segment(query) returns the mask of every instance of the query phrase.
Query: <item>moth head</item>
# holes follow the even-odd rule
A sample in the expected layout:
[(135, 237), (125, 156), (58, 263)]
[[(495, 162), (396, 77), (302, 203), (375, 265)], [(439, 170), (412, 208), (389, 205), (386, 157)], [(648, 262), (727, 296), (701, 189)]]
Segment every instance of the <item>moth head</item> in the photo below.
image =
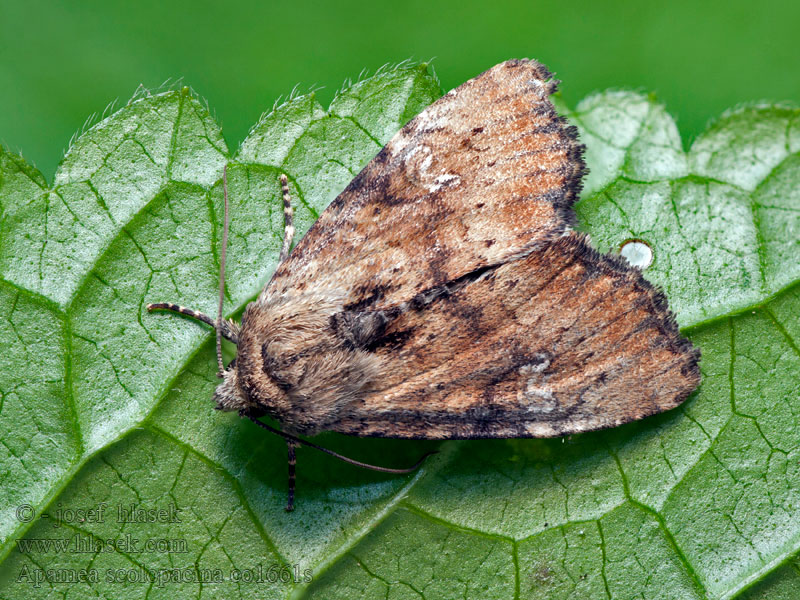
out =
[(215, 409), (225, 411), (238, 411), (251, 408), (252, 404), (247, 398), (239, 386), (236, 365), (236, 359), (234, 359), (228, 367), (222, 373), (222, 381), (217, 387), (213, 399), (216, 404)]

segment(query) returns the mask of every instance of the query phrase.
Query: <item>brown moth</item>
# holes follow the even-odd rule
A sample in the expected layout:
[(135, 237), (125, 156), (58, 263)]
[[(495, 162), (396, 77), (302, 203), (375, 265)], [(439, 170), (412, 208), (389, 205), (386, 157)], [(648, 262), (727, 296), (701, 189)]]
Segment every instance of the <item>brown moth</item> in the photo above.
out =
[[(429, 439), (553, 437), (616, 426), (676, 407), (699, 385), (699, 351), (681, 336), (664, 296), (620, 257), (599, 254), (571, 226), (585, 168), (576, 130), (557, 115), (549, 98), (558, 85), (544, 66), (532, 60), (513, 60), (497, 65), (445, 95), (404, 126), (323, 213), (291, 253), (292, 213), (286, 176), (281, 176), (286, 226), (280, 265), (257, 299), (247, 306), (240, 325), (167, 303), (148, 306), (187, 314), (216, 327), (221, 382), (214, 396), (218, 409), (237, 412), (288, 439), (290, 476), (288, 510), (293, 506), (295, 444), (314, 445), (296, 436), (332, 431), (359, 436)], [(219, 350), (220, 335), (237, 344), (237, 358), (225, 370)], [(264, 414), (280, 422), (282, 433), (256, 419)], [(377, 469), (405, 473), (412, 469)]]

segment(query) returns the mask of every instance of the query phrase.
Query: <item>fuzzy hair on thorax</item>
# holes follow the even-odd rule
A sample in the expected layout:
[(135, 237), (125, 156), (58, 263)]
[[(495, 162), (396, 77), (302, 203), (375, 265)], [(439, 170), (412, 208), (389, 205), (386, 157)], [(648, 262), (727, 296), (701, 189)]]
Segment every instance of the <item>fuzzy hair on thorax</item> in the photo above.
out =
[(227, 401), (230, 408), (238, 410), (241, 406), (256, 407), (279, 421), (286, 430), (307, 435), (312, 435), (327, 428), (342, 417), (379, 376), (381, 360), (374, 354), (355, 346), (333, 326), (337, 315), (343, 312), (341, 297), (334, 295), (321, 295), (311, 292), (297, 295), (279, 294), (260, 298), (248, 306), (243, 316), (234, 375), (230, 375), (221, 386), (225, 394), (221, 399), (236, 397), (237, 401)]

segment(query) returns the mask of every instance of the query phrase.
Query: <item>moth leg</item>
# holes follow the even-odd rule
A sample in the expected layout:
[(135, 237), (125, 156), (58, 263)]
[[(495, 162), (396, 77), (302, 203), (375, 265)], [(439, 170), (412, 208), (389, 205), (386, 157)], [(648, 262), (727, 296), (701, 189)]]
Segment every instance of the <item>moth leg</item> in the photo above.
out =
[[(216, 328), (216, 320), (203, 313), (172, 303), (151, 303), (146, 306), (148, 311), (159, 310), (164, 310), (188, 316)], [(239, 327), (231, 321), (223, 319), (221, 323), (221, 335), (238, 346), (238, 341)]]
[(294, 501), (296, 477), (296, 456), (295, 454), (296, 442), (287, 439), (288, 457), (288, 495), (287, 504), (285, 509), (288, 513), (294, 510)]
[(284, 210), (284, 236), (282, 248), (279, 257), (279, 264), (286, 260), (293, 240), (295, 231), (293, 223), (293, 209), (291, 203), (291, 198), (288, 183), (288, 179), (285, 174), (281, 174), (280, 179)]

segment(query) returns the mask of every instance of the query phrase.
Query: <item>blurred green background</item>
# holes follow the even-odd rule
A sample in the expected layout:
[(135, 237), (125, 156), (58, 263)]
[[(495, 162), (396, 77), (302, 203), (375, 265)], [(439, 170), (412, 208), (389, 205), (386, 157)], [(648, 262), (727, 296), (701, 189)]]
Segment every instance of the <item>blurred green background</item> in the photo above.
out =
[(800, 101), (797, 40), (800, 29), (800, 1), (749, 0), (652, 2), (565, 0), (555, 3), (458, 0), (388, 2), (347, 0), (335, 2), (232, 2), (196, 0), (119, 2), (106, 0), (0, 2), (0, 6), (0, 143), (35, 163), (50, 180), (71, 136), (91, 113), (100, 112), (114, 99), (126, 101), (140, 83), (153, 88), (169, 78), (180, 78), (205, 98), (221, 124), (230, 147), (235, 148), (262, 112), (298, 84), (302, 92), (312, 86), (325, 86), (318, 94), (326, 104), (346, 78), (407, 58), (425, 60), (435, 57), (434, 65), (445, 91), (506, 58), (528, 56), (541, 60), (563, 80), (562, 93), (571, 105), (593, 90), (624, 86), (654, 93), (677, 118), (686, 144), (702, 130), (709, 119), (739, 102), (764, 99)]

